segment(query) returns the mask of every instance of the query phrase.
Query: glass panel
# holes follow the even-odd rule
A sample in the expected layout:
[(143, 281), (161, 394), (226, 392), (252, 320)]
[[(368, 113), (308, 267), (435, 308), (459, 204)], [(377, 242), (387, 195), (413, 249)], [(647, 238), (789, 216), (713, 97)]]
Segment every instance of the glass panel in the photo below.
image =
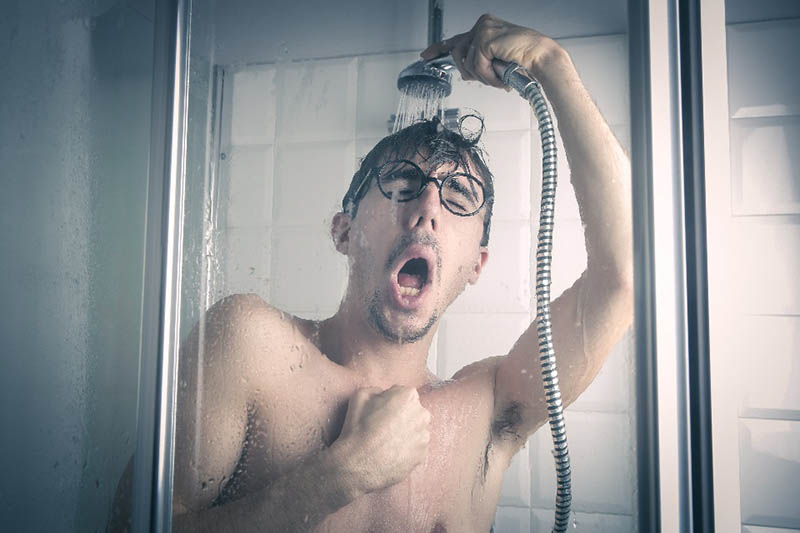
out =
[(714, 94), (728, 96), (705, 103), (711, 118), (706, 125), (707, 163), (706, 181), (708, 214), (710, 339), (711, 345), (715, 485), (718, 529), (749, 531), (800, 531), (800, 514), (791, 495), (800, 492), (800, 296), (796, 276), (800, 266), (800, 162), (796, 153), (800, 134), (800, 100), (797, 71), (784, 66), (796, 61), (795, 51), (800, 40), (800, 6), (795, 2), (755, 3), (737, 0), (726, 2), (712, 38), (722, 45), (714, 48), (703, 80)]
[[(90, 2), (66, 0), (60, 3), (20, 1), (5, 2), (0, 27), (4, 39), (0, 156), (3, 178), (0, 283), (0, 378), (3, 476), (0, 482), (0, 531), (103, 531), (111, 516), (118, 482), (135, 448), (137, 425), (137, 396), (140, 350), (144, 228), (150, 140), (150, 108), (153, 48), (153, 2)], [(130, 507), (129, 493), (116, 500), (120, 510)]]
[[(185, 337), (180, 364), (173, 525), (178, 530), (224, 518), (229, 527), (324, 524), (332, 530), (386, 528), (387, 520), (404, 530), (478, 530), (537, 531), (552, 525), (554, 504), (553, 445), (543, 417), (535, 328), (524, 338), (511, 358), (485, 360), (490, 356), (508, 353), (536, 317), (536, 236), (539, 229), (542, 147), (532, 107), (517, 95), (453, 76), (452, 92), (444, 104), (443, 121), (475, 110), (484, 118), (485, 132), (480, 139), (493, 175), (495, 199), (487, 263), (479, 245), (485, 213), (459, 218), (445, 210), (428, 190), (408, 204), (392, 204), (370, 185), (356, 213), (342, 213), (342, 200), (364, 157), (390, 131), (400, 98), (396, 77), (426, 46), (428, 23), (425, 3), (309, 2), (278, 6), (246, 1), (220, 2), (194, 0), (192, 10), (182, 328)], [(559, 77), (549, 87), (558, 100), (560, 185), (556, 205), (552, 295), (556, 317), (556, 356), (569, 405), (566, 417), (573, 467), (573, 521), (591, 531), (634, 531), (636, 522), (635, 412), (630, 245), (629, 175), (625, 154), (630, 144), (626, 2), (530, 8), (529, 3), (508, 1), (491, 6), (502, 18), (552, 36), (569, 56), (603, 117), (599, 117), (589, 99), (562, 92)], [(374, 386), (383, 391), (398, 383), (414, 387), (433, 418), (427, 463), (389, 483), (377, 466), (370, 472), (380, 486), (361, 496), (360, 475), (340, 476), (367, 447), (355, 444), (358, 387)], [(472, 2), (447, 1), (442, 25), (445, 38), (469, 30), (482, 13)], [(422, 202), (437, 215), (421, 214), (428, 240), (402, 241), (403, 216)], [(426, 321), (409, 301), (429, 285), (430, 304), (419, 294)], [(520, 411), (508, 427), (525, 435), (517, 440), (497, 428)], [(582, 207), (572, 186), (565, 142), (583, 201)], [(385, 282), (398, 290), (396, 302), (385, 305)], [(371, 396), (363, 412), (384, 416)], [(608, 178), (602, 192), (592, 189), (602, 176)], [(587, 257), (586, 242), (598, 254)]]

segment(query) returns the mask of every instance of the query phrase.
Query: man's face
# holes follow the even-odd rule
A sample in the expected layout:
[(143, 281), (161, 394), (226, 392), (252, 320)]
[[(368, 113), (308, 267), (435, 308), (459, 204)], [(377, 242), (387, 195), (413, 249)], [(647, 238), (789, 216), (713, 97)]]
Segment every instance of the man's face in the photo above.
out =
[[(486, 248), (480, 246), (485, 208), (473, 216), (461, 217), (450, 212), (441, 204), (438, 188), (430, 181), (419, 197), (407, 202), (392, 201), (383, 196), (373, 179), (366, 194), (360, 202), (357, 217), (350, 222), (347, 251), (350, 265), (350, 281), (348, 291), (367, 309), (369, 322), (383, 336), (395, 342), (415, 342), (427, 334), (444, 311), (469, 283), (475, 283), (488, 256)], [(441, 178), (454, 172), (467, 172), (477, 176), (474, 168), (457, 167), (456, 163), (447, 163), (432, 169), (419, 155), (413, 160), (428, 176)]]

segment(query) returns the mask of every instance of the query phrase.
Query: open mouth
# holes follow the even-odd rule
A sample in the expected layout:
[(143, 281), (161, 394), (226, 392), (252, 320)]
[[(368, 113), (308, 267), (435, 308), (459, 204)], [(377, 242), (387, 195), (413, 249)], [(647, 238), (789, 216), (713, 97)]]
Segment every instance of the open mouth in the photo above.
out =
[(413, 242), (404, 246), (400, 245), (390, 255), (392, 268), (388, 279), (390, 292), (395, 305), (406, 312), (411, 312), (423, 306), (437, 281), (438, 263), (437, 251), (433, 246), (426, 243)]
[(397, 278), (398, 289), (401, 296), (417, 296), (423, 287), (428, 281), (428, 263), (426, 259), (418, 257), (407, 260), (398, 273)]

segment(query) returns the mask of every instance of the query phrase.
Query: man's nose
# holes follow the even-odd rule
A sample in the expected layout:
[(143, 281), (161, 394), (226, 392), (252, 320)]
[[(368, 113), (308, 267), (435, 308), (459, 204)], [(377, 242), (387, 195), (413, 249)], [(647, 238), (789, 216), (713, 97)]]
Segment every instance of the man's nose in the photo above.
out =
[(438, 230), (443, 207), (440, 200), (438, 184), (429, 180), (420, 196), (411, 202), (408, 221), (410, 230), (418, 229), (423, 229), (434, 232)]

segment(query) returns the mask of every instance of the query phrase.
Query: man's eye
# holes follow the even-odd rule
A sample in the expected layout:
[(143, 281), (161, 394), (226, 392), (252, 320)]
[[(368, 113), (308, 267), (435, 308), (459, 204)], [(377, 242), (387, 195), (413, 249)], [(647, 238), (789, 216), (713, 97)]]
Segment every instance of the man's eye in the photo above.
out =
[(397, 189), (399, 188), (393, 188), (390, 192), (392, 199), (408, 198), (410, 196), (415, 192), (413, 189), (407, 188)]
[(416, 179), (416, 174), (412, 172), (408, 171), (399, 171), (392, 173), (382, 179), (386, 182), (404, 181), (410, 183)]

